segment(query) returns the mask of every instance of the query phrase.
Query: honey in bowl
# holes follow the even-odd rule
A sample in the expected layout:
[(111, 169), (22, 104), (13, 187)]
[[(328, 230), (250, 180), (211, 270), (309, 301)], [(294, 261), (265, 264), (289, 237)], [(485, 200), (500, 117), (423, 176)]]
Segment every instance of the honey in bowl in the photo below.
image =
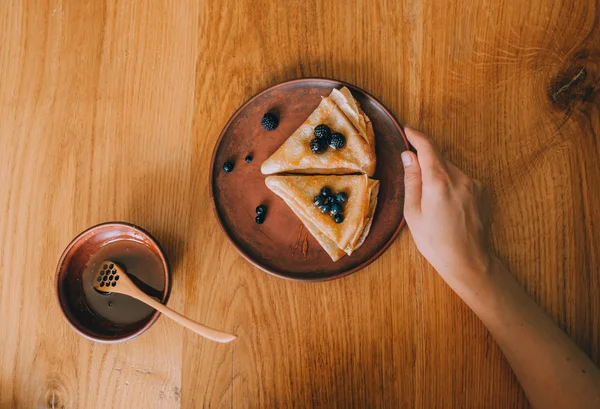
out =
[(124, 240), (106, 244), (91, 256), (83, 273), (82, 278), (83, 292), (87, 306), (92, 313), (98, 317), (112, 322), (116, 324), (130, 324), (138, 322), (146, 318), (153, 313), (154, 309), (131, 297), (122, 294), (112, 293), (100, 293), (93, 288), (94, 280), (101, 268), (104, 260), (110, 260), (119, 265), (138, 286), (147, 294), (159, 299), (164, 289), (163, 268), (160, 258), (145, 245), (136, 241)]
[(160, 246), (150, 234), (139, 227), (128, 223), (118, 222), (110, 222), (91, 227), (78, 235), (67, 247), (61, 257), (57, 266), (55, 288), (58, 304), (68, 324), (81, 335), (93, 341), (110, 343), (121, 342), (137, 337), (153, 325), (160, 314), (143, 303), (122, 294), (102, 294), (93, 288), (94, 275), (104, 266), (99, 264), (105, 260), (110, 260), (120, 267), (140, 290), (164, 304), (168, 298), (170, 286), (170, 276), (166, 258)]

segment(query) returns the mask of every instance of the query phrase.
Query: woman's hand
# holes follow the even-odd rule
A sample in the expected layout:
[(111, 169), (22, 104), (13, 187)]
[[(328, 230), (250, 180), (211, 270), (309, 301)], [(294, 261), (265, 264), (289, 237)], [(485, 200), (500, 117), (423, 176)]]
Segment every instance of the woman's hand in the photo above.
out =
[(479, 317), (489, 330), (509, 361), (534, 408), (600, 408), (600, 372), (591, 361), (551, 320), (522, 289), (498, 259), (489, 252), (486, 243), (489, 207), (481, 185), (467, 176), (452, 164), (444, 160), (434, 143), (422, 133), (405, 127), (408, 139), (417, 151), (417, 155), (411, 152), (403, 152), (402, 157), (405, 168), (405, 217), (418, 248), (444, 279)]
[(409, 141), (417, 149), (417, 154), (407, 151), (402, 154), (402, 159), (405, 169), (405, 199), (404, 212), (406, 220), (418, 249), (452, 288), (466, 284), (473, 275), (487, 271), (491, 260), (486, 241), (489, 219), (489, 203), (480, 183), (470, 178), (454, 165), (443, 158), (434, 142), (421, 132), (406, 127), (405, 131)]

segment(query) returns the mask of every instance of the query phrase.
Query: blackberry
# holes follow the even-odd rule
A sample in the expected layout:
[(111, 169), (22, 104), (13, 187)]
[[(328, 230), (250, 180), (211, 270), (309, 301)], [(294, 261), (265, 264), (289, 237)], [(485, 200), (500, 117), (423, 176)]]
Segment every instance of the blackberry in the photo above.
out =
[(346, 144), (346, 139), (343, 134), (339, 133), (336, 132), (331, 135), (331, 140), (330, 138), (329, 146), (334, 149), (339, 149), (343, 148)]
[(327, 142), (322, 139), (315, 138), (310, 141), (310, 148), (313, 153), (318, 154), (322, 153), (323, 152), (327, 149)]
[(331, 136), (331, 132), (330, 128), (326, 125), (324, 124), (319, 124), (321, 125), (317, 125), (314, 129), (314, 134), (316, 138), (326, 140), (328, 145), (330, 142)]
[(271, 131), (277, 128), (278, 124), (278, 119), (274, 114), (270, 113), (266, 113), (262, 118), (261, 123), (262, 127), (267, 131)]

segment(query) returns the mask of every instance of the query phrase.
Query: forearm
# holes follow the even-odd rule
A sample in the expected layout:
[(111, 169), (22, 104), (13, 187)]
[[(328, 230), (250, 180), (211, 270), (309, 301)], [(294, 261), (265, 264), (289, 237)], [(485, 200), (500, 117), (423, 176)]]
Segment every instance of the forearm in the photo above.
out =
[(586, 355), (566, 336), (525, 292), (500, 262), (493, 258), (486, 273), (475, 275), (470, 287), (467, 283), (453, 285), (461, 297), (473, 310), (489, 330), (507, 358), (523, 387), (533, 407), (538, 408), (600, 408), (600, 372)]
[(481, 319), (502, 349), (523, 387), (534, 408), (600, 408), (600, 371), (528, 296), (499, 261), (487, 253), (487, 229), (489, 225), (489, 199), (482, 184), (472, 179), (450, 162), (444, 160), (437, 146), (425, 135), (407, 127), (405, 134), (419, 155), (409, 151), (403, 152), (402, 157), (405, 173), (405, 193), (404, 214), (419, 250), (454, 290)]

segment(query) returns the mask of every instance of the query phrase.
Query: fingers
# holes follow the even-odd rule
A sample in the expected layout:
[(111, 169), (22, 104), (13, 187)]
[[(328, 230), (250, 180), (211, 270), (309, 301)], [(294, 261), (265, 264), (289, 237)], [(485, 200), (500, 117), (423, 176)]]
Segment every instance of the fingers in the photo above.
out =
[(445, 162), (435, 143), (422, 133), (409, 127), (404, 128), (407, 137), (412, 146), (416, 148), (419, 160), (420, 166), (422, 170), (424, 179), (442, 172), (446, 172), (447, 170)]
[(409, 218), (413, 215), (420, 213), (421, 207), (422, 183), (422, 179), (421, 170), (417, 156), (412, 151), (406, 151), (402, 153), (402, 160), (405, 172), (404, 178), (405, 186), (405, 194), (404, 213), (407, 218)]

